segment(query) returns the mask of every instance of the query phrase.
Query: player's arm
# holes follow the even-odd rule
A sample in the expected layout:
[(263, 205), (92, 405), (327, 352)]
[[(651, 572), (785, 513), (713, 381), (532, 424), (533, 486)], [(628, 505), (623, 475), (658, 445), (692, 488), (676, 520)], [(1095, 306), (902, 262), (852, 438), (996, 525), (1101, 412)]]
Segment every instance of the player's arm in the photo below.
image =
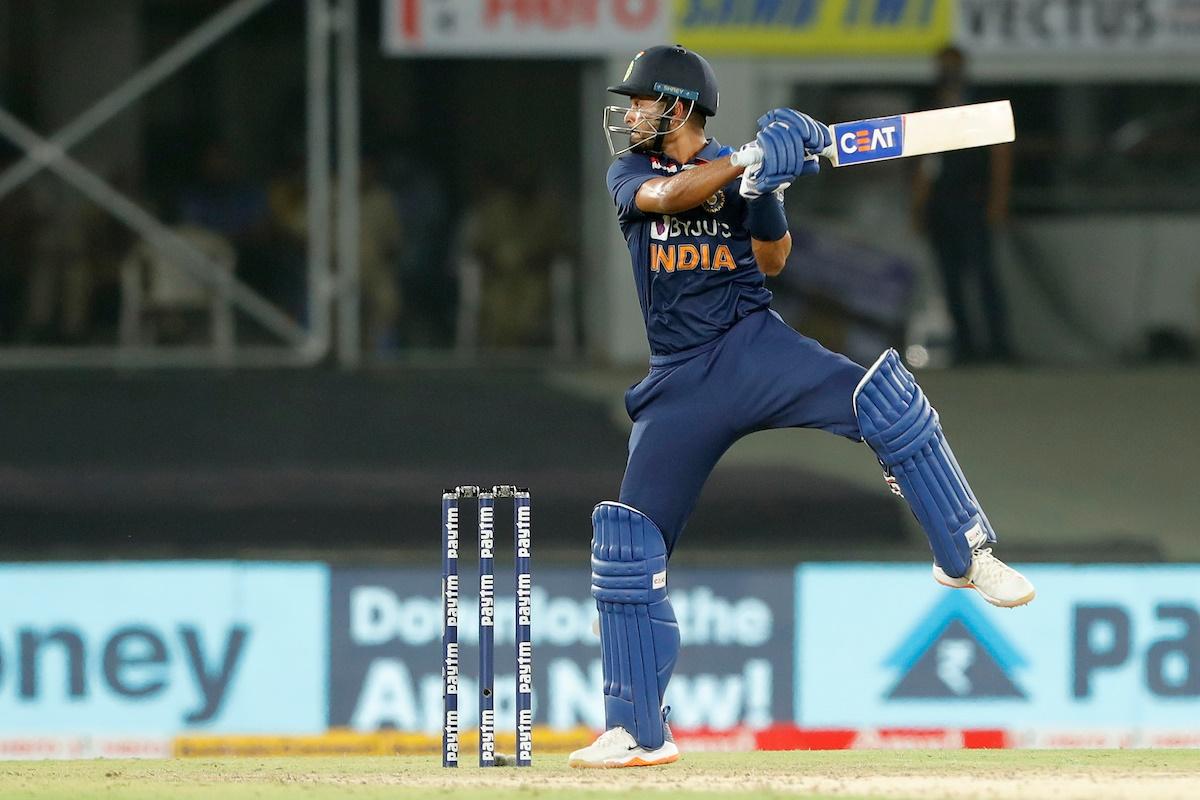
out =
[(782, 272), (786, 264), (786, 260), (792, 248), (791, 234), (786, 232), (783, 237), (775, 241), (764, 241), (751, 237), (752, 250), (756, 260), (759, 270), (768, 276), (775, 276)]
[[(654, 178), (643, 183), (636, 195), (637, 208), (645, 213), (675, 214), (695, 208), (742, 173), (743, 168), (734, 166), (728, 156), (695, 168), (682, 171), (674, 176)], [(774, 218), (782, 219), (782, 201), (773, 193), (750, 201), (751, 244), (759, 269), (769, 276), (778, 275), (784, 267), (791, 248), (791, 238), (784, 221), (781, 231)], [(757, 216), (767, 216), (767, 223), (760, 232), (754, 224)], [(765, 214), (755, 215), (756, 205), (773, 204), (779, 208), (764, 208)]]
[(739, 192), (746, 199), (746, 211), (745, 224), (750, 236), (753, 253), (759, 270), (768, 276), (776, 276), (784, 269), (792, 244), (783, 202), (783, 190), (790, 186), (790, 182), (781, 183), (773, 190), (764, 191), (759, 182), (761, 171), (752, 167), (742, 175)]
[(694, 208), (740, 175), (744, 168), (732, 165), (731, 158), (727, 156), (694, 168), (684, 170), (673, 176), (656, 177), (646, 181), (640, 187), (636, 195), (637, 209), (648, 214), (677, 214)]
[(754, 168), (746, 170), (742, 176), (740, 192), (746, 200), (746, 225), (759, 270), (769, 276), (778, 275), (784, 268), (791, 250), (792, 242), (784, 209), (782, 193), (797, 177), (818, 173), (820, 166), (816, 155), (831, 144), (830, 128), (806, 115), (792, 109), (781, 108), (769, 112), (758, 120), (759, 131), (754, 142), (745, 146), (757, 148), (762, 158)]

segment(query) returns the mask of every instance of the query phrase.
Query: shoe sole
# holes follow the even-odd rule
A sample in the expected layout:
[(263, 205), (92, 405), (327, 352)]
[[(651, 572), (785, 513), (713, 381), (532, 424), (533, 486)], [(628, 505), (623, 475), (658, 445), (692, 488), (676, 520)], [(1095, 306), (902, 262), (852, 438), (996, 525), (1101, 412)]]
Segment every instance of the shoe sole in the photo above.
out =
[(1029, 603), (1036, 597), (1036, 589), (1026, 595), (1014, 600), (1004, 600), (990, 596), (981, 590), (974, 584), (968, 581), (964, 583), (948, 582), (935, 574), (934, 578), (937, 583), (948, 588), (957, 589), (974, 589), (991, 605), (1004, 608), (1015, 608)]
[(651, 760), (640, 757), (636, 757), (626, 762), (608, 761), (599, 763), (580, 761), (569, 761), (569, 767), (580, 769), (608, 769), (632, 767), (641, 767), (660, 766), (676, 762), (679, 758), (679, 753), (678, 752)]

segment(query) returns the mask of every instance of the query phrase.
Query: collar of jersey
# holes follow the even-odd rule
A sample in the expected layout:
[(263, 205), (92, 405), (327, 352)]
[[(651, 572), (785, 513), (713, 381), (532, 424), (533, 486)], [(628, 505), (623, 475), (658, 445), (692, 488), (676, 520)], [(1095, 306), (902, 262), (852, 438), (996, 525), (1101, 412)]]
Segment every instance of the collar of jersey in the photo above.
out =
[[(688, 164), (701, 164), (709, 162), (721, 157), (723, 148), (715, 138), (708, 138), (705, 144)], [(674, 164), (679, 163), (659, 152), (657, 155), (660, 159)]]

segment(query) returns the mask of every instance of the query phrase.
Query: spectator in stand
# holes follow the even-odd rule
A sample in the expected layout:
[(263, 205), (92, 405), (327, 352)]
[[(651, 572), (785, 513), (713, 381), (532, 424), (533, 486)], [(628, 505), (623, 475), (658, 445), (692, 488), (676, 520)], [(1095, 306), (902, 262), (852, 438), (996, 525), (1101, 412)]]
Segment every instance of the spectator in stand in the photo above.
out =
[(227, 145), (218, 141), (205, 146), (197, 181), (183, 191), (179, 204), (180, 222), (202, 228), (222, 236), (233, 246), (237, 255), (238, 277), (269, 299), (295, 313), (302, 305), (297, 284), (302, 285), (302, 276), (296, 275), (296, 263), (280, 249), (272, 221), (267, 189), (243, 177)]
[(440, 174), (414, 155), (420, 148), (416, 143), (411, 143), (383, 159), (383, 179), (393, 190), (405, 232), (399, 244), (398, 274), (404, 302), (399, 321), (399, 336), (402, 344), (410, 346), (445, 346), (451, 342), (454, 326), (455, 280), (447, 254), (451, 250), (450, 239), (452, 213), (447, 189)]
[[(1007, 222), (1012, 170), (1012, 153), (1009, 144), (987, 148), (966, 149), (924, 157), (916, 167), (913, 196), (913, 218), (916, 229), (929, 237), (945, 290), (946, 301), (955, 325), (955, 358), (958, 363), (993, 361), (1009, 362), (1013, 359), (1003, 292), (997, 277), (992, 238)], [(946, 47), (937, 56), (937, 82), (928, 108), (939, 108), (978, 102), (967, 80), (965, 55), (956, 47)], [(976, 297), (982, 312), (982, 326), (972, 323)]]
[[(26, 327), (29, 275), (34, 259), (34, 234), (40, 224), (29, 188), (26, 185), (0, 200), (0, 341), (9, 342), (18, 340)], [(0, 159), (0, 173), (8, 168), (15, 159)]]
[(565, 220), (562, 205), (547, 187), (537, 182), (534, 174), (517, 167), (509, 180), (483, 183), (477, 203), (467, 211), (462, 234), (467, 253), (479, 262), (482, 271), (479, 334), (479, 344), (485, 347), (510, 348), (548, 346), (552, 341), (550, 271), (553, 259), (565, 250)]
[(399, 259), (404, 233), (396, 198), (380, 178), (379, 162), (373, 154), (365, 154), (360, 164), (360, 276), (364, 314), (363, 325), (367, 348), (377, 352), (392, 350), (397, 346), (397, 323), (402, 301), (399, 280)]

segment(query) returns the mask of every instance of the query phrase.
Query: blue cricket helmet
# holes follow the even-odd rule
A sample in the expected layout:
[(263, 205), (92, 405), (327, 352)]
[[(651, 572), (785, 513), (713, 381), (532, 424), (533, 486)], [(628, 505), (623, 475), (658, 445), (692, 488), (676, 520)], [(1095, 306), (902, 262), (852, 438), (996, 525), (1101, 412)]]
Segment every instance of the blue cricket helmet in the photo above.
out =
[(627, 96), (651, 96), (670, 95), (694, 102), (695, 109), (707, 117), (715, 116), (719, 103), (719, 93), (715, 73), (707, 60), (695, 52), (678, 44), (656, 46), (640, 52), (632, 60), (621, 83), (608, 87), (608, 91)]
[[(687, 120), (694, 112), (707, 117), (715, 116), (719, 103), (719, 94), (715, 75), (710, 64), (700, 55), (679, 44), (656, 46), (639, 52), (630, 63), (621, 82), (608, 88), (609, 92), (629, 97), (676, 98), (687, 103)], [(667, 111), (655, 116), (649, 116), (639, 110), (644, 125), (647, 120), (656, 128), (656, 135), (637, 143), (633, 142), (634, 128), (623, 123), (626, 114), (632, 110), (630, 106), (606, 106), (604, 112), (605, 133), (610, 151), (614, 156), (636, 149), (645, 150), (661, 150), (664, 136), (674, 130), (666, 128), (669, 109), (675, 105), (670, 102)], [(613, 134), (631, 136), (630, 146), (618, 149), (613, 140)], [(641, 128), (640, 135), (645, 137), (646, 129)], [(617, 121), (611, 119), (615, 114)]]

